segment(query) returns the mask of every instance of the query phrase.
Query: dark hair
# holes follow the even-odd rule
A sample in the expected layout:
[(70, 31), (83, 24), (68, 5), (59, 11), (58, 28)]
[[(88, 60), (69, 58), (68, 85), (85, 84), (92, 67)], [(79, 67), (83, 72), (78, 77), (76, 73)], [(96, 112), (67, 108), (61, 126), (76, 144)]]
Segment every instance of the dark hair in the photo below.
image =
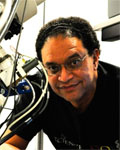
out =
[(40, 60), (42, 60), (41, 55), (41, 50), (44, 44), (48, 37), (55, 36), (61, 34), (65, 37), (76, 37), (82, 40), (84, 47), (88, 50), (88, 54), (91, 55), (92, 55), (95, 48), (97, 48), (100, 52), (100, 45), (98, 40), (96, 34), (89, 23), (89, 22), (81, 18), (77, 17), (70, 17), (66, 18), (60, 18), (53, 20), (49, 22), (41, 28), (41, 29), (38, 35), (36, 42), (36, 49), (37, 55)]

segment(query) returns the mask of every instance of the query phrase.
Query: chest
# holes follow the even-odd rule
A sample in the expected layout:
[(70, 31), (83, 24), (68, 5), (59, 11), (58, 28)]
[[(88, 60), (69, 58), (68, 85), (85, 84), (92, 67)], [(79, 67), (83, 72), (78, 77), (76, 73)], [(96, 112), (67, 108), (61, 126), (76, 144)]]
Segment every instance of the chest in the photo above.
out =
[(68, 148), (72, 148), (71, 147), (76, 149), (92, 147), (103, 145), (114, 145), (115, 142), (118, 136), (117, 118), (115, 116), (115, 112), (109, 111), (109, 109), (100, 107), (96, 108), (93, 107), (94, 109), (83, 115), (82, 115), (70, 110), (69, 108), (64, 109), (60, 109), (60, 107), (55, 111), (57, 112), (52, 111), (51, 117), (45, 118), (48, 120), (47, 121), (44, 127), (44, 130), (51, 140), (54, 145), (58, 148), (64, 147), (68, 149)]

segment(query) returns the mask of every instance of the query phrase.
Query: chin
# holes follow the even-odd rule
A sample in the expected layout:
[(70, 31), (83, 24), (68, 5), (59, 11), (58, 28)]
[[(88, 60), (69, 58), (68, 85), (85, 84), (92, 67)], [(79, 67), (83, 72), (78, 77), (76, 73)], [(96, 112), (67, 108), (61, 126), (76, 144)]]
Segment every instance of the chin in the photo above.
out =
[(71, 96), (69, 97), (63, 97), (64, 99), (72, 104), (74, 103), (78, 103), (78, 102), (80, 99), (80, 97)]

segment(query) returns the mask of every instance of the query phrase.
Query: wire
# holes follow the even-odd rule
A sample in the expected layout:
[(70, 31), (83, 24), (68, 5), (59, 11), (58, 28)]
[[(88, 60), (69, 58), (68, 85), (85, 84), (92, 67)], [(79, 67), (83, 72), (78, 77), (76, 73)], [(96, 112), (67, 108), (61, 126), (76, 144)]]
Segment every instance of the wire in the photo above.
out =
[[(31, 88), (33, 93), (33, 97), (31, 102), (25, 109), (21, 111), (17, 114), (14, 116), (16, 117), (20, 116), (22, 114), (30, 108), (34, 102), (35, 97), (35, 93), (32, 85), (29, 81), (30, 80), (24, 79), (27, 81)], [(5, 121), (1, 124), (0, 123), (0, 128), (8, 121), (11, 119), (8, 120), (9, 114)], [(15, 110), (14, 109), (10, 109), (13, 110), (11, 113)], [(5, 129), (4, 133), (6, 131)], [(19, 94), (17, 91), (16, 92)], [(20, 97), (20, 96), (19, 95), (19, 97)], [(15, 102), (14, 101), (14, 103), (15, 103)], [(15, 109), (15, 106), (14, 107)], [(6, 107), (6, 109), (7, 109), (7, 108)], [(1, 137), (2, 137), (2, 136), (1, 135)]]
[[(32, 59), (32, 57), (21, 53), (19, 52), (16, 53), (19, 55), (19, 56), (28, 58)], [(16, 50), (11, 44), (10, 46), (11, 52), (12, 50), (15, 54)]]
[[(25, 109), (21, 111), (17, 114), (14, 116), (16, 117), (20, 116), (22, 114), (30, 108), (34, 102), (35, 97), (35, 93), (32, 85), (29, 81), (30, 80), (24, 79), (27, 81), (31, 88), (33, 93), (33, 97), (31, 102)], [(5, 121), (1, 123), (3, 124), (0, 124), (0, 128), (7, 122), (11, 120), (7, 118), (11, 117), (9, 116), (13, 114), (11, 113), (15, 110), (14, 109), (10, 109), (13, 110), (7, 117)], [(2, 135), (0, 137), (1, 138), (7, 129), (8, 128), (6, 128)], [(17, 91), (15, 92), (18, 94), (19, 94)], [(7, 107), (6, 109), (8, 109)], [(19, 97), (20, 97), (20, 96), (19, 95)], [(14, 103), (15, 103), (15, 102), (14, 101)], [(15, 106), (14, 107), (15, 109)], [(5, 108), (4, 107), (4, 109), (5, 109)]]
[[(40, 111), (39, 114), (40, 114), (44, 111), (48, 104), (49, 98), (49, 91), (46, 92), (47, 94), (46, 102), (43, 108), (42, 107), (42, 111), (39, 107)], [(37, 83), (32, 81), (32, 83), (36, 85), (41, 89), (41, 86)]]
[[(4, 123), (3, 121), (0, 125), (0, 128), (7, 122), (9, 117), (12, 113), (11, 111), (10, 113), (4, 121)], [(12, 108), (12, 110), (13, 110), (13, 109)]]
[[(0, 124), (0, 128), (7, 122), (11, 120), (10, 116), (12, 115), (12, 110), (10, 113), (2, 124)], [(7, 125), (3, 132), (0, 136), (0, 140), (6, 131), (7, 129)], [(10, 118), (10, 119), (9, 120), (9, 118)]]
[(48, 84), (48, 79), (46, 71), (42, 65), (42, 63), (40, 61), (38, 62), (39, 64), (42, 68), (46, 78), (46, 83), (41, 95), (38, 100), (32, 108), (23, 114), (23, 115), (18, 118), (12, 123), (8, 126), (8, 130), (9, 129), (19, 121), (22, 119), (35, 109), (41, 101), (45, 94), (47, 90)]
[[(23, 121), (10, 133), (6, 136), (1, 139), (0, 144), (0, 145), (10, 138), (11, 137), (18, 131), (19, 131), (19, 130), (24, 128), (24, 126), (27, 126), (34, 118), (35, 120), (36, 115), (38, 114), (38, 115), (42, 113), (45, 109), (48, 103), (49, 97), (49, 92), (47, 86), (48, 88), (48, 80), (46, 71), (42, 65), (42, 63), (40, 61), (38, 62), (41, 67), (42, 67), (45, 77), (46, 81), (45, 79), (46, 82), (45, 83), (44, 90), (43, 88), (42, 93), (37, 102), (31, 109), (29, 112), (26, 112), (29, 113), (38, 106), (45, 95), (46, 93), (47, 95), (47, 97), (46, 102), (43, 108), (41, 109), (43, 110), (37, 111), (37, 114), (35, 111), (35, 116), (33, 113), (34, 117), (33, 115), (32, 117), (33, 118), (29, 117), (24, 121)], [(19, 121), (18, 119), (16, 120), (14, 121), (16, 122), (14, 122), (8, 126), (4, 132), (8, 129), (12, 127), (13, 125)], [(41, 88), (40, 85), (35, 83), (39, 88)], [(27, 115), (27, 113), (26, 115), (22, 115), (22, 118), (19, 118), (21, 119)]]
[(24, 113), (25, 112), (33, 105), (35, 98), (35, 92), (32, 85), (26, 77), (25, 79), (28, 83), (29, 84), (31, 89), (32, 89), (32, 93), (33, 95), (31, 103), (23, 110), (19, 112), (19, 113), (14, 116), (17, 117)]
[[(11, 111), (5, 120), (0, 124), (0, 128), (2, 128), (5, 123), (9, 121), (10, 122), (12, 118), (9, 117), (12, 116), (13, 110), (14, 112), (14, 109), (10, 109), (10, 108), (3, 107), (3, 109), (11, 110)], [(1, 138), (7, 129), (7, 125), (3, 132), (1, 136), (0, 134), (0, 138)], [(18, 95), (18, 99), (20, 97), (17, 91), (15, 91)], [(15, 99), (14, 102), (14, 107), (12, 108), (15, 108)], [(9, 118), (10, 118), (10, 119), (9, 120)]]
[(4, 107), (4, 109), (9, 110), (14, 110), (12, 108)]
[(18, 39), (16, 49), (17, 52), (18, 48), (21, 36), (23, 25), (24, 18), (25, 16), (25, 12), (27, 4), (27, 0), (25, 0), (25, 5), (24, 6), (22, 18), (21, 23), (20, 33)]
[(1, 31), (3, 27), (5, 24), (5, 23), (9, 16), (11, 10), (12, 4), (12, 0), (6, 1), (8, 0), (6, 0), (4, 10), (4, 12), (0, 18), (0, 31)]
[(8, 100), (11, 90), (12, 86), (12, 82), (14, 73), (14, 70), (13, 70), (11, 79), (10, 84), (8, 91), (8, 93), (5, 101), (1, 110), (0, 109), (0, 114), (2, 112)]
[(27, 3), (27, 0), (25, 2), (22, 18), (21, 25), (20, 33), (18, 39), (17, 45), (16, 48), (15, 57), (13, 69), (11, 78), (10, 85), (9, 87), (7, 96), (5, 101), (3, 105), (3, 107), (0, 111), (0, 113), (1, 113), (3, 109), (7, 102), (8, 98), (9, 97), (12, 85), (13, 78), (15, 73), (17, 61), (17, 53), (20, 39), (21, 35), (22, 28), (24, 16), (25, 15), (25, 11)]
[[(0, 111), (0, 113), (1, 113), (5, 106), (8, 100), (8, 98), (10, 94), (11, 91), (13, 78), (15, 79), (14, 76), (16, 69), (17, 62), (18, 60), (17, 55), (18, 47), (21, 35), (21, 34), (23, 23), (25, 12), (27, 1), (27, 0), (25, 2), (22, 18), (21, 25), (21, 27), (20, 32), (17, 43), (16, 48), (15, 57), (13, 69), (11, 78), (10, 85), (9, 87), (7, 96), (2, 108)], [(12, 16), (12, 15), (15, 16), (13, 15), (15, 12), (14, 8), (15, 10), (17, 5), (18, 5), (17, 1), (18, 2), (17, 0), (16, 3), (15, 7), (14, 7), (12, 12), (10, 13), (12, 14), (10, 17), (8, 22), (11, 20)], [(8, 128), (7, 126), (6, 128), (2, 135), (3, 135)], [(5, 25), (7, 26), (10, 24), (6, 25), (8, 24)], [(8, 119), (7, 117), (6, 122)]]
[[(42, 67), (45, 77), (46, 80), (44, 88), (42, 91), (42, 93), (38, 100), (34, 105), (35, 106), (31, 106), (33, 107), (31, 108), (21, 116), (18, 118), (8, 126), (4, 132), (8, 129), (12, 127), (14, 125), (19, 121), (25, 117), (31, 112), (38, 106), (45, 95), (47, 92), (47, 100), (43, 108), (39, 113), (39, 114), (43, 112), (45, 109), (47, 105), (49, 97), (48, 94), (49, 96), (49, 92), (47, 90), (48, 84), (48, 80), (46, 71), (42, 65), (42, 64), (40, 61), (38, 62), (41, 67)], [(4, 105), (4, 107), (7, 101), (11, 90), (13, 77), (15, 72), (17, 61), (18, 60), (17, 55), (18, 47), (21, 35), (22, 27), (23, 23), (23, 19), (22, 19), (22, 23), (20, 32), (16, 48), (15, 57), (14, 65), (12, 75), (10, 84), (7, 97), (5, 102)], [(24, 18), (25, 11), (27, 0), (24, 2), (26, 2), (24, 6), (23, 18)], [(24, 111), (28, 109), (32, 103), (24, 110)], [(9, 118), (8, 116), (6, 120), (8, 121), (8, 117)], [(35, 84), (38, 86), (41, 86), (37, 84)], [(28, 119), (26, 121), (30, 119), (28, 117)], [(34, 95), (33, 97), (36, 95), (32, 94)], [(45, 8), (45, 3), (44, 6)], [(33, 88), (32, 90), (34, 91)], [(45, 13), (43, 14), (45, 15)], [(45, 20), (45, 16), (44, 17)], [(19, 113), (18, 115), (20, 115)]]
[[(21, 111), (17, 114), (14, 116), (16, 117), (20, 116), (22, 114), (30, 108), (34, 102), (35, 98), (35, 93), (32, 85), (29, 81), (29, 80), (25, 78), (26, 82), (27, 81), (31, 88), (33, 93), (33, 97), (31, 102), (25, 109)], [(8, 119), (10, 115), (11, 114), (13, 114), (11, 113), (15, 110), (14, 109), (10, 109), (13, 110), (8, 116), (5, 121), (1, 124), (0, 123), (0, 128), (7, 122), (11, 120), (9, 119)], [(1, 138), (7, 129), (7, 126), (6, 128), (0, 137)], [(17, 90), (16, 92), (18, 93)], [(15, 109), (15, 106), (14, 107)]]
[[(13, 19), (13, 17), (15, 16), (16, 10), (20, 0), (16, 0), (14, 1), (14, 4), (11, 10), (11, 13), (10, 16), (8, 17), (7, 21), (1, 33), (0, 33), (0, 42), (6, 33), (7, 29), (8, 29)], [(6, 0), (8, 2), (8, 0)], [(8, 9), (7, 7), (6, 9)], [(10, 0), (9, 0), (10, 1)], [(12, 1), (12, 0), (11, 0)]]
[(45, 25), (45, 6), (46, 2), (44, 0), (43, 12), (43, 25)]

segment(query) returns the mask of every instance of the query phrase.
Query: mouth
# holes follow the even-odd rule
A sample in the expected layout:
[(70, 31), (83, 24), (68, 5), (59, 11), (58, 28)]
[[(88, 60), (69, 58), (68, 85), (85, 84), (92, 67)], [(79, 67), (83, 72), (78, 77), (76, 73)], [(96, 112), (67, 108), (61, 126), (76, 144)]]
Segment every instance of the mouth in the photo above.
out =
[(64, 90), (70, 91), (75, 89), (81, 82), (80, 80), (80, 82), (69, 85), (60, 86), (59, 89)]

